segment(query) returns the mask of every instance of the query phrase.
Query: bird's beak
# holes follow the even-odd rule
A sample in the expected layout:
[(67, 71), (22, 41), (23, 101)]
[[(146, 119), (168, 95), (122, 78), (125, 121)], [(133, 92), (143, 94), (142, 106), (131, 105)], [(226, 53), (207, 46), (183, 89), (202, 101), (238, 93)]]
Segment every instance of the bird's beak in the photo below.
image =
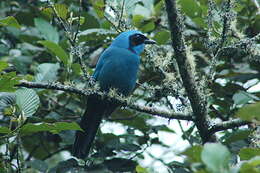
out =
[(150, 39), (146, 39), (145, 41), (144, 39), (144, 44), (156, 44), (156, 41)]

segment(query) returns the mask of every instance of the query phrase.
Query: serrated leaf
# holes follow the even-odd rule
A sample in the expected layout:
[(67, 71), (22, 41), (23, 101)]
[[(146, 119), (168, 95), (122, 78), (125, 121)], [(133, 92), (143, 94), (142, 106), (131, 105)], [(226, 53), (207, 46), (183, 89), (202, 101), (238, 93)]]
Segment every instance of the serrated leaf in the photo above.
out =
[(38, 82), (52, 82), (57, 80), (57, 74), (60, 67), (59, 63), (54, 64), (52, 63), (42, 63), (44, 64), (40, 64), (37, 68), (37, 72), (35, 76), (35, 81)]
[(0, 19), (0, 26), (7, 26), (14, 27), (20, 29), (21, 27), (16, 19), (12, 16), (9, 16), (3, 19)]
[(20, 110), (25, 117), (29, 117), (33, 115), (35, 113), (39, 106), (40, 102), (39, 98), (37, 94), (33, 89), (23, 88), (21, 89), (19, 89), (15, 92), (16, 96), (16, 103), (18, 106)]
[(241, 118), (243, 120), (250, 121), (255, 120), (260, 121), (260, 102), (258, 102), (256, 103), (247, 105), (239, 109), (235, 115), (237, 117)]
[(256, 156), (260, 156), (260, 148), (242, 148), (239, 153), (239, 155), (242, 161), (243, 160), (247, 160), (251, 159)]
[(0, 72), (6, 68), (8, 67), (8, 63), (3, 61), (0, 61)]
[(67, 6), (64, 4), (55, 4), (54, 7), (56, 11), (58, 16), (65, 20), (67, 18), (68, 10)]
[(45, 20), (41, 18), (35, 18), (34, 21), (34, 23), (37, 29), (42, 35), (43, 38), (52, 42), (57, 43), (59, 42), (59, 36), (57, 31), (56, 28), (55, 28), (51, 25)]
[(74, 122), (71, 123), (67, 122), (58, 122), (54, 123), (43, 123), (35, 124), (29, 123), (25, 125), (21, 128), (20, 133), (23, 135), (45, 131), (53, 132), (58, 133), (59, 133), (64, 130), (82, 130), (78, 124)]
[(11, 105), (12, 107), (15, 103), (15, 94), (13, 93), (4, 92), (0, 92), (0, 116), (8, 115), (10, 114), (8, 114), (6, 109), (10, 108)]
[(65, 66), (66, 64), (67, 66), (69, 57), (68, 55), (63, 49), (62, 47), (61, 47), (57, 44), (51, 41), (39, 41), (39, 43), (46, 47), (49, 50), (59, 58), (59, 60), (63, 62)]
[(227, 147), (219, 143), (206, 143), (203, 148), (202, 152), (201, 153), (201, 159), (203, 162), (212, 173), (226, 172), (228, 169), (228, 162), (231, 157), (230, 153), (227, 148)]
[(19, 83), (20, 78), (16, 76), (16, 73), (14, 72), (9, 72), (11, 73), (0, 74), (0, 92), (10, 92), (15, 91), (16, 87), (15, 89), (15, 85)]

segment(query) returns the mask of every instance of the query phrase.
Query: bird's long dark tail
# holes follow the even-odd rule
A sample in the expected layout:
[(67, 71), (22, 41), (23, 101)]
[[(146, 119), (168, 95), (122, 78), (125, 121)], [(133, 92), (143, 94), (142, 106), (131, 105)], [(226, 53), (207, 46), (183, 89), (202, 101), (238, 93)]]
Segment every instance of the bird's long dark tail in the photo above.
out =
[(109, 104), (109, 102), (105, 100), (100, 99), (94, 96), (89, 96), (88, 100), (87, 101), (87, 108), (80, 122), (80, 127), (85, 131), (77, 131), (74, 143), (73, 150), (73, 155), (78, 158), (83, 159), (87, 157), (89, 153), (92, 144), (100, 124), (102, 120), (103, 115), (108, 113), (111, 114), (115, 109), (117, 107), (112, 104)]

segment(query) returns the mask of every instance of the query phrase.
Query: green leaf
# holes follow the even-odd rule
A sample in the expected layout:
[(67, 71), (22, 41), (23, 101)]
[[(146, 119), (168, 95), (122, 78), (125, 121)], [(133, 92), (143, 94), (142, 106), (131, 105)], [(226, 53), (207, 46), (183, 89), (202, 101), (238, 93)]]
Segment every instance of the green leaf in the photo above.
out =
[(119, 158), (113, 158), (109, 160), (106, 160), (104, 161), (104, 165), (110, 170), (113, 172), (134, 172), (136, 168), (137, 164), (137, 162), (133, 160), (129, 159)]
[(104, 0), (91, 0), (91, 2), (95, 11), (97, 14), (99, 18), (103, 18), (104, 16), (105, 5)]
[(58, 16), (65, 20), (67, 18), (68, 10), (67, 6), (64, 4), (55, 4), (54, 7), (56, 11)]
[(221, 144), (217, 143), (206, 143), (203, 148), (203, 149), (201, 153), (201, 158), (203, 162), (212, 173), (218, 173), (222, 172), (223, 173), (227, 171), (229, 166), (228, 164), (231, 157), (230, 153), (227, 148), (227, 147)]
[(164, 2), (165, 1), (161, 0), (154, 6), (154, 11), (156, 16), (160, 15), (163, 11), (162, 10), (164, 6)]
[(185, 150), (182, 154), (187, 155), (185, 156), (189, 156), (188, 157), (189, 162), (194, 163), (198, 162), (202, 162), (201, 157), (200, 158), (202, 150), (202, 146), (196, 145), (198, 146), (193, 146)]
[(141, 27), (143, 22), (144, 22), (145, 18), (141, 15), (134, 15), (132, 19), (133, 25), (138, 28)]
[(250, 94), (244, 91), (238, 91), (237, 93), (233, 95), (232, 99), (233, 99), (235, 104), (239, 105), (243, 104), (242, 105), (247, 103), (252, 100), (254, 100), (254, 98), (257, 99), (257, 97), (254, 97)]
[(243, 160), (248, 160), (256, 156), (260, 156), (260, 148), (242, 148), (239, 153), (239, 155), (242, 161)]
[(44, 131), (48, 131), (54, 133), (59, 133), (64, 130), (82, 130), (78, 124), (74, 122), (71, 123), (67, 122), (57, 122), (55, 123), (43, 123), (35, 124), (29, 123), (25, 125), (21, 128), (20, 133), (23, 135), (28, 135), (28, 134), (40, 132)]
[(139, 146), (135, 144), (120, 143), (120, 144), (117, 149), (120, 150), (128, 151), (135, 152), (139, 150), (141, 150), (140, 146)]
[(16, 73), (14, 72), (9, 72), (11, 73), (0, 74), (0, 92), (10, 92), (15, 91), (16, 87), (15, 89), (15, 85), (19, 83), (20, 78), (16, 76)]
[(239, 173), (259, 173), (260, 171), (260, 156), (255, 156), (257, 157), (252, 158), (250, 161), (246, 162), (243, 164), (242, 165), (240, 168)]
[[(74, 173), (78, 172), (76, 173), (82, 173), (86, 171), (80, 171), (80, 168), (79, 168), (77, 160), (76, 160), (73, 158), (70, 159), (67, 159), (69, 160), (59, 162), (55, 167), (48, 171), (48, 173), (67, 173), (65, 172), (69, 173), (68, 172)], [(74, 169), (77, 167), (77, 170)], [(91, 170), (90, 172), (92, 172)]]
[(60, 67), (59, 63), (54, 64), (52, 63), (42, 63), (44, 64), (40, 64), (37, 68), (37, 72), (35, 76), (35, 81), (38, 82), (52, 82), (57, 80), (57, 74)]
[(68, 55), (63, 49), (62, 47), (61, 47), (57, 44), (51, 41), (39, 41), (39, 43), (43, 45), (48, 49), (59, 58), (59, 60), (63, 62), (65, 66), (66, 64), (67, 66), (69, 57)]
[(14, 93), (6, 92), (0, 92), (0, 116), (11, 115), (12, 115), (12, 111), (10, 107), (15, 105), (15, 95)]
[(41, 172), (47, 172), (45, 171), (49, 168), (48, 167), (47, 163), (41, 160), (31, 160), (33, 161), (28, 161), (27, 160), (26, 165), (35, 169)]
[(11, 132), (11, 130), (9, 128), (5, 127), (0, 127), (0, 134), (6, 134)]
[(237, 141), (242, 140), (248, 137), (252, 132), (252, 130), (240, 130), (236, 132), (234, 132), (225, 140), (225, 144), (229, 144)]
[(187, 15), (192, 18), (194, 18), (202, 15), (201, 14), (202, 11), (199, 5), (196, 0), (181, 0), (179, 1), (178, 1), (181, 6), (181, 8), (184, 12)]
[(37, 29), (42, 35), (43, 38), (52, 42), (57, 43), (59, 42), (59, 36), (57, 31), (56, 28), (55, 28), (51, 25), (45, 20), (41, 18), (35, 18), (34, 21), (34, 23)]
[(154, 30), (155, 26), (154, 22), (152, 21), (148, 22), (148, 23), (143, 25), (140, 29), (141, 29), (141, 31), (145, 32), (149, 32), (153, 30)]
[(169, 40), (171, 36), (169, 31), (167, 30), (162, 30), (158, 32), (157, 32), (154, 37), (154, 40), (159, 44), (164, 44)]
[(3, 61), (0, 61), (0, 72), (6, 68), (8, 67), (8, 63)]
[(20, 110), (25, 117), (29, 117), (33, 115), (37, 110), (39, 106), (40, 102), (39, 98), (37, 94), (33, 89), (23, 88), (21, 89), (19, 89), (15, 92), (16, 96), (16, 103), (18, 106)]
[(80, 43), (81, 42), (87, 42), (89, 46), (90, 45), (96, 45), (94, 44), (100, 45), (100, 43), (101, 43), (108, 40), (109, 37), (110, 39), (117, 35), (117, 33), (115, 31), (106, 29), (88, 29), (84, 31), (83, 31), (78, 34)]
[(243, 120), (250, 121), (254, 120), (254, 119), (258, 121), (260, 121), (260, 102), (258, 102), (256, 103), (247, 105), (239, 109), (235, 115)]
[(72, 69), (74, 74), (79, 75), (80, 75), (81, 72), (81, 68), (80, 64), (76, 63), (72, 64)]
[(17, 21), (13, 16), (9, 16), (3, 19), (0, 19), (0, 26), (7, 26), (14, 27), (20, 29), (21, 27)]
[(147, 169), (142, 167), (139, 165), (137, 165), (135, 171), (138, 173), (149, 173)]

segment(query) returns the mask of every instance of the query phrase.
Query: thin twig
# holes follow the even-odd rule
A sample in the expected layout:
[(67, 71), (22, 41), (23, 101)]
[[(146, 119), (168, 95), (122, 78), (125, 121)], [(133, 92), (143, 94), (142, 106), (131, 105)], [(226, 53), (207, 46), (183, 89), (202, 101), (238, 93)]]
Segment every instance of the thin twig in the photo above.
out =
[(125, 3), (125, 0), (123, 0), (123, 5), (122, 3), (121, 11), (119, 19), (118, 27), (116, 28), (120, 28), (122, 26), (120, 26), (122, 21), (121, 21), (123, 16)]
[(114, 28), (117, 32), (121, 32), (121, 30), (117, 28), (115, 24), (109, 19), (108, 18), (105, 14), (104, 17)]
[(68, 28), (68, 27), (62, 18), (60, 17), (59, 16), (56, 9), (55, 10), (55, 6), (51, 3), (49, 2), (50, 5), (54, 13), (56, 18), (57, 18), (63, 29), (67, 35), (67, 38), (72, 46), (74, 47), (75, 45), (75, 43), (71, 38), (70, 30), (69, 32), (67, 28)]
[(73, 42), (76, 42), (76, 39), (79, 32), (80, 23), (80, 19), (82, 11), (82, 0), (80, 0), (79, 5), (80, 5), (79, 10), (78, 21), (75, 34), (73, 40)]

